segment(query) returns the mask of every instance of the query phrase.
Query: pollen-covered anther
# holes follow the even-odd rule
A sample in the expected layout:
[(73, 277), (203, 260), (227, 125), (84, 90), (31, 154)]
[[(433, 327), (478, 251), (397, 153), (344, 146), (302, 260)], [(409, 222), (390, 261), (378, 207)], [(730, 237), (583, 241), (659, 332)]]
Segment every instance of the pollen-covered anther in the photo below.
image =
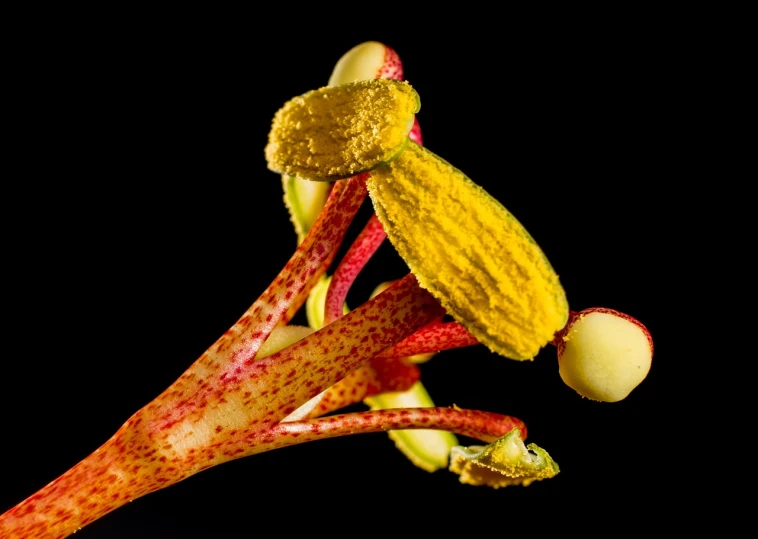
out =
[(568, 302), (557, 275), (537, 243), (513, 215), (495, 199), (456, 168), (423, 147), (411, 142), (398, 158), (372, 172), (366, 184), (376, 212), (392, 243), (419, 281), (445, 308), (448, 312), (480, 342), (496, 353), (517, 360), (531, 360), (565, 324), (568, 317)]
[(346, 178), (372, 169), (395, 158), (404, 148), (420, 105), (419, 96), (407, 82), (385, 79), (374, 79), (353, 82), (333, 87), (326, 87), (306, 93), (287, 102), (275, 115), (265, 151), (268, 169), (310, 180), (332, 180)]

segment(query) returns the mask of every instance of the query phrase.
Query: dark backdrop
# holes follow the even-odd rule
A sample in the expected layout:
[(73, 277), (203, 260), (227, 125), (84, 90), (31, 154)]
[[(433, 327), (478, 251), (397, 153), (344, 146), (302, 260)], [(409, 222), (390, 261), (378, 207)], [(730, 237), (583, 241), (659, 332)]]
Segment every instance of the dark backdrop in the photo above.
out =
[[(515, 363), (476, 347), (443, 353), (422, 368), (424, 383), (437, 403), (512, 414), (527, 422), (531, 440), (551, 453), (563, 470), (556, 478), (529, 486), (495, 490), (462, 485), (447, 470), (429, 474), (408, 464), (383, 434), (355, 436), (294, 447), (225, 464), (125, 506), (77, 534), (82, 539), (109, 537), (243, 537), (257, 535), (256, 526), (286, 525), (305, 534), (322, 523), (335, 531), (346, 514), (390, 530), (404, 520), (415, 529), (474, 518), (478, 532), (502, 531), (505, 519), (560, 507), (622, 515), (625, 507), (675, 493), (658, 449), (678, 411), (662, 399), (678, 360), (666, 327), (671, 305), (673, 236), (681, 225), (666, 215), (673, 203), (662, 194), (673, 169), (676, 57), (679, 53), (655, 17), (611, 18), (596, 26), (578, 14), (567, 25), (558, 17), (451, 17), (443, 23), (398, 14), (381, 24), (334, 22), (292, 27), (282, 19), (253, 15), (201, 13), (105, 17), (96, 25), (58, 26), (54, 12), (29, 25), (25, 45), (31, 60), (19, 63), (18, 125), (12, 148), (20, 164), (5, 202), (6, 356), (0, 404), (4, 410), (0, 512), (9, 508), (89, 454), (138, 409), (166, 388), (256, 299), (288, 259), (297, 242), (283, 204), (279, 177), (267, 170), (263, 152), (272, 115), (289, 98), (325, 84), (338, 57), (367, 39), (382, 41), (400, 53), (408, 80), (421, 95), (420, 121), (427, 146), (491, 192), (527, 227), (558, 271), (574, 310), (600, 305), (624, 311), (647, 323), (657, 346), (651, 374), (626, 401), (605, 405), (582, 399), (560, 381), (554, 348), (546, 348), (533, 362)], [(387, 243), (355, 285), (353, 303), (365, 298), (377, 282), (402, 276), (406, 269)]]

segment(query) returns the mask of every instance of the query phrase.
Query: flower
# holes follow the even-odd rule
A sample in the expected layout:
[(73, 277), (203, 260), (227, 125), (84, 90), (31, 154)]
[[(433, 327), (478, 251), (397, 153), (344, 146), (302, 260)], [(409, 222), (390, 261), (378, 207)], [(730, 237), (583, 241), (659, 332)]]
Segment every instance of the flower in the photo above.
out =
[[(542, 252), (506, 210), (453, 167), (413, 141), (418, 94), (405, 82), (372, 81), (350, 83), (314, 92), (293, 101), (293, 117), (311, 121), (302, 138), (289, 119), (278, 119), (267, 152), (270, 162), (299, 175), (342, 179), (330, 183), (325, 201), (311, 225), (302, 225), (302, 241), (285, 267), (253, 305), (171, 386), (132, 417), (91, 456), (0, 517), (0, 531), (7, 537), (64, 537), (133, 499), (165, 487), (222, 462), (307, 441), (355, 433), (402, 429), (443, 430), (477, 438), (492, 446), (470, 450), (455, 448), (452, 468), (468, 482), (482, 482), (487, 475), (476, 467), (505, 472), (508, 483), (524, 484), (554, 475), (559, 469), (541, 448), (523, 446), (527, 428), (518, 419), (482, 411), (437, 407), (390, 409), (320, 417), (349, 403), (415, 387), (419, 369), (407, 357), (480, 342), (507, 357), (527, 360), (562, 331), (569, 314), (562, 288)], [(344, 309), (345, 290), (385, 232), (413, 271), (355, 309)], [(378, 211), (331, 278), (325, 275), (355, 215), (369, 194)], [(306, 110), (311, 99), (339, 99), (339, 110), (324, 102), (316, 122)], [(422, 227), (406, 214), (410, 195), (428, 219)], [(456, 222), (447, 217), (446, 203), (466, 202), (457, 209), (473, 212)], [(305, 303), (313, 329), (288, 324)], [(581, 325), (563, 335), (568, 348), (580, 340)], [(491, 263), (502, 247), (507, 253), (504, 267)], [(327, 162), (300, 158), (315, 149), (314, 155), (327, 155)], [(324, 127), (334, 120), (344, 122), (344, 131)], [(438, 183), (424, 185), (424, 179), (449, 181), (443, 192)], [(341, 132), (349, 134), (335, 145), (328, 138)], [(583, 363), (581, 353), (571, 355), (571, 363)], [(504, 308), (506, 321), (490, 314)], [(378, 133), (376, 139), (363, 139), (367, 132)], [(351, 105), (361, 117), (343, 111)], [(484, 481), (501, 487), (503, 479)], [(582, 384), (595, 387), (591, 376)], [(457, 321), (446, 322), (446, 313)]]

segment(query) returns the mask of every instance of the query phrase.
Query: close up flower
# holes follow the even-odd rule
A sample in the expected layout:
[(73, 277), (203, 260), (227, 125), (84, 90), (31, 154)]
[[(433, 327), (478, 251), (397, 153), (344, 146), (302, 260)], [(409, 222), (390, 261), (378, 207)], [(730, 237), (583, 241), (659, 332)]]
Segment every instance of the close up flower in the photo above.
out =
[[(356, 434), (386, 432), (410, 463), (430, 472), (448, 467), (464, 484), (497, 488), (551, 479), (560, 468), (545, 449), (526, 441), (528, 427), (517, 417), (437, 403), (422, 383), (422, 368), (446, 350), (481, 345), (507, 360), (530, 362), (546, 346), (557, 347), (557, 375), (582, 397), (610, 403), (624, 399), (649, 373), (654, 348), (647, 328), (631, 316), (609, 308), (574, 310), (548, 257), (521, 223), (497, 200), (443, 157), (424, 147), (417, 115), (423, 102), (395, 51), (382, 43), (366, 41), (340, 57), (328, 83), (284, 102), (272, 121), (264, 154), (269, 169), (280, 176), (285, 204), (298, 239), (295, 252), (257, 300), (165, 391), (130, 417), (114, 435), (81, 462), (0, 516), (0, 536), (17, 539), (63, 538), (133, 500), (172, 485), (218, 464), (302, 443)], [(375, 283), (375, 293), (359, 305), (348, 304), (350, 288), (386, 239), (408, 267), (407, 275)], [(371, 214), (364, 223), (356, 222), (359, 211), (370, 204)], [(342, 244), (356, 225), (361, 230), (347, 246)], [(303, 310), (309, 326), (292, 323)], [(464, 448), (457, 436), (480, 442)], [(343, 412), (355, 404), (369, 409)]]

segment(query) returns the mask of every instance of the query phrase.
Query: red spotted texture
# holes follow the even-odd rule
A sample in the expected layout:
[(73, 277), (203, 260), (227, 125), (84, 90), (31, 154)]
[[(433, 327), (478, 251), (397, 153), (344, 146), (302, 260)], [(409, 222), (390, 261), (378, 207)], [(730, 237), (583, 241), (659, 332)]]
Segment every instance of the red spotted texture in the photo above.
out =
[(403, 429), (425, 429), (444, 430), (490, 443), (516, 428), (520, 430), (522, 439), (526, 439), (527, 433), (525, 424), (517, 418), (483, 411), (441, 407), (378, 410), (339, 415), (288, 423), (280, 423), (269, 429), (247, 434), (245, 437), (252, 448), (251, 454), (316, 440), (360, 433), (369, 433)]
[(433, 297), (420, 287), (413, 275), (408, 275), (368, 302), (346, 315), (288, 348), (255, 362), (244, 386), (256, 398), (255, 405), (258, 412), (258, 425), (269, 424), (277, 422), (306, 402), (337, 382), (385, 349), (400, 341), (439, 316), (442, 311), (440, 306)]
[[(344, 257), (334, 275), (330, 287), (325, 309), (325, 323), (329, 323), (342, 315), (342, 308), (349, 289), (357, 275), (379, 246), (386, 236), (377, 216), (373, 216)], [(395, 50), (384, 45), (384, 58), (381, 66), (375, 74), (375, 78), (387, 78), (397, 80), (403, 80), (404, 74), (402, 62), (399, 56)], [(418, 120), (414, 118), (414, 124), (409, 137), (421, 145), (420, 128)]]
[(343, 306), (349, 290), (357, 276), (379, 247), (387, 236), (376, 214), (372, 214), (367, 223), (343, 257), (333, 275), (325, 300), (325, 325), (330, 323), (343, 315)]
[(403, 80), (404, 74), (402, 63), (398, 54), (395, 50), (385, 45), (385, 54), (383, 63), (375, 78), (386, 78), (398, 80)]
[[(63, 538), (131, 500), (177, 482), (215, 464), (256, 452), (255, 443), (263, 443), (264, 438), (250, 439), (249, 432), (264, 432), (313, 396), (321, 392), (381, 352), (441, 315), (441, 306), (409, 276), (354, 312), (293, 346), (260, 361), (254, 361), (259, 348), (277, 325), (287, 323), (302, 305), (313, 285), (330, 265), (348, 227), (366, 197), (365, 174), (335, 183), (325, 206), (305, 240), (274, 281), (240, 319), (173, 384), (155, 400), (132, 416), (112, 438), (73, 468), (0, 517), (0, 537), (11, 539)], [(414, 376), (413, 369), (401, 370), (400, 363), (384, 362), (364, 378), (365, 392), (407, 384)], [(403, 79), (402, 65), (396, 52), (388, 47), (379, 77)], [(295, 432), (285, 434), (296, 439)]]
[(317, 406), (305, 417), (310, 418), (318, 417), (357, 403), (367, 397), (390, 391), (404, 391), (410, 389), (420, 377), (420, 369), (415, 365), (410, 363), (404, 358), (381, 359), (375, 358), (368, 363), (359, 367), (344, 378), (326, 390), (320, 398)]
[(265, 431), (310, 399), (385, 349), (395, 344), (441, 315), (439, 303), (409, 275), (354, 311), (284, 350), (258, 361), (248, 360), (234, 378), (227, 376), (229, 371), (217, 367), (220, 379), (211, 381), (199, 377), (209, 370), (190, 369), (181, 379), (184, 385), (172, 386), (152, 403), (138, 412), (105, 444), (67, 473), (0, 517), (0, 538), (29, 539), (63, 537), (133, 499), (177, 482), (211, 466), (256, 452), (245, 433)]
[(48, 485), (0, 517), (0, 537), (7, 539), (63, 538), (109, 512), (134, 499), (185, 478), (190, 459), (176, 459), (165, 447), (157, 446), (152, 438), (141, 431), (139, 415), (135, 415), (109, 440), (95, 452)]
[(419, 354), (435, 352), (479, 344), (479, 341), (457, 322), (449, 322), (435, 321), (410, 336), (381, 354), (380, 358), (399, 358)]
[[(357, 276), (387, 236), (377, 216), (373, 214), (369, 221), (340, 262), (332, 278), (325, 305), (325, 323), (329, 323), (342, 316), (344, 302), (349, 290)], [(395, 50), (385, 45), (385, 54), (383, 62), (374, 78), (388, 78), (398, 80), (403, 80), (404, 74), (402, 63), (399, 56)], [(418, 144), (422, 144), (421, 132), (418, 119), (414, 117), (414, 123), (409, 138)]]
[(308, 286), (302, 289), (300, 293), (294, 299), (287, 312), (283, 316), (279, 324), (280, 325), (285, 325), (291, 321), (308, 298), (313, 286), (321, 276), (325, 274), (335, 258), (338, 250), (336, 248), (326, 259), (320, 268), (315, 273)]
[[(173, 384), (152, 402), (133, 416), (110, 440), (72, 469), (0, 517), (0, 538), (26, 539), (64, 537), (81, 527), (131, 500), (174, 483), (230, 457), (224, 453), (224, 440), (240, 428), (256, 428), (273, 423), (298, 406), (297, 397), (282, 391), (286, 398), (276, 397), (281, 387), (295, 383), (270, 360), (260, 366), (253, 362), (256, 353), (275, 326), (285, 320), (297, 301), (303, 300), (339, 245), (351, 221), (366, 197), (365, 176), (336, 183), (322, 212), (306, 238), (275, 280), (235, 325), (218, 340)], [(384, 333), (378, 347), (385, 348), (415, 329), (413, 316), (408, 323), (390, 315), (382, 316), (376, 318), (397, 324), (396, 333)], [(319, 382), (327, 383), (344, 371), (321, 368), (307, 383), (309, 388)], [(289, 364), (288, 371), (298, 368), (308, 371), (308, 361), (293, 362), (296, 355), (311, 357), (307, 350), (299, 349), (298, 353), (278, 357)], [(315, 345), (340, 350), (338, 343), (317, 337)], [(402, 312), (421, 308), (412, 301), (399, 304)], [(235, 417), (238, 425), (219, 424), (224, 417)], [(371, 356), (358, 356), (354, 362), (367, 361)], [(382, 308), (395, 312), (385, 301)], [(373, 356), (382, 350), (372, 349)], [(174, 447), (178, 439), (182, 447)]]
[[(343, 434), (407, 428), (439, 428), (483, 439), (493, 439), (507, 432), (515, 420), (481, 412), (443, 409), (374, 412), (277, 425), (281, 419), (379, 354), (443, 315), (440, 305), (409, 275), (359, 308), (291, 346), (262, 360), (254, 361), (259, 348), (276, 326), (288, 322), (302, 305), (313, 285), (329, 266), (351, 221), (366, 198), (365, 175), (334, 183), (326, 205), (304, 241), (274, 281), (238, 321), (201, 356), (173, 385), (129, 419), (113, 437), (73, 468), (0, 517), (0, 536), (4, 539), (48, 539), (65, 537), (131, 500), (170, 485), (217, 464), (240, 457), (304, 441)], [(365, 393), (407, 386), (418, 375), (402, 363), (384, 360), (371, 368), (363, 379)], [(387, 48), (384, 65), (379, 76), (400, 79), (404, 76), (396, 51)], [(420, 143), (420, 131), (416, 122), (410, 136)]]
[[(382, 67), (378, 71), (375, 78), (388, 78), (398, 80), (404, 80), (404, 71), (402, 63), (399, 56), (395, 50), (385, 45), (385, 55)], [(411, 131), (409, 134), (409, 138), (420, 145), (423, 145), (420, 126), (416, 118)]]
[(230, 330), (218, 340), (171, 386), (148, 406), (148, 413), (157, 429), (164, 430), (184, 420), (200, 421), (206, 413), (206, 406), (220, 407), (236, 395), (241, 402), (250, 401), (240, 389), (242, 381), (247, 379), (257, 351), (273, 329), (287, 317), (296, 299), (303, 297), (302, 291), (309, 290), (323, 270), (325, 262), (339, 245), (350, 223), (366, 196), (365, 176), (337, 183), (332, 190), (326, 205), (308, 235), (274, 281)]

